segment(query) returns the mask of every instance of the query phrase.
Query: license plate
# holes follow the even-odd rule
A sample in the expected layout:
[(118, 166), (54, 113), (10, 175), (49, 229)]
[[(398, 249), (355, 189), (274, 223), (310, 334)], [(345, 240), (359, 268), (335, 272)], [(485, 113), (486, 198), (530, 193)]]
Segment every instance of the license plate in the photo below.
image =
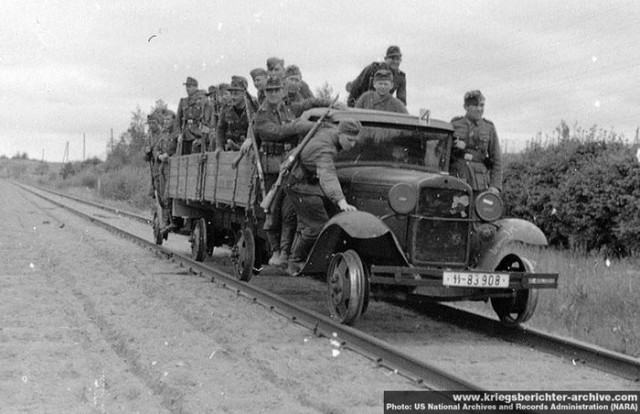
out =
[(443, 272), (443, 285), (448, 286), (479, 288), (505, 288), (509, 287), (509, 275), (501, 274), (477, 273), (455, 272)]

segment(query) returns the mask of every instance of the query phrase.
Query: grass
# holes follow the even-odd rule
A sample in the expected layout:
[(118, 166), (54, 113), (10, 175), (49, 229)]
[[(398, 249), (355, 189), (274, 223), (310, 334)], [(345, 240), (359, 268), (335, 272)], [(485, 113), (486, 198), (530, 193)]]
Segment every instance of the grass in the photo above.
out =
[(567, 251), (528, 249), (524, 248), (523, 254), (535, 263), (535, 271), (548, 272), (558, 272), (560, 276), (558, 290), (540, 291), (538, 308), (528, 325), (535, 327), (548, 332), (570, 337), (636, 357), (640, 357), (640, 303), (637, 299), (640, 289), (640, 260), (634, 257), (621, 260), (608, 259), (595, 255), (588, 255)]

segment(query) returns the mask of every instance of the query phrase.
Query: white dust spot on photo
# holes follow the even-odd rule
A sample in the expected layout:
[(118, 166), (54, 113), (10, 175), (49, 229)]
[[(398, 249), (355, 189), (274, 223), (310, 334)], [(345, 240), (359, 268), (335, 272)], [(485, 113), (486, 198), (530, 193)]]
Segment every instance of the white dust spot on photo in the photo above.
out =
[(599, 100), (596, 100), (594, 104), (595, 108), (599, 109), (601, 105)]
[(593, 63), (596, 63), (598, 60), (597, 56), (593, 55), (591, 59)]
[(340, 354), (340, 350), (336, 349), (333, 349), (332, 351), (332, 355), (334, 358), (339, 356)]

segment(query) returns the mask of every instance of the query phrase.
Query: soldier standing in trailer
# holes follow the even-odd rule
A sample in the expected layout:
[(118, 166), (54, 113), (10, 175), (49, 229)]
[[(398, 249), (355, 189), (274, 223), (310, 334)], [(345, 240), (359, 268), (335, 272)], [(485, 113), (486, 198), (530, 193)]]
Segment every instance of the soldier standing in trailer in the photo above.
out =
[[(284, 95), (282, 79), (278, 77), (270, 77), (265, 87), (266, 99), (255, 114), (255, 132), (262, 144), (262, 151), (267, 154), (282, 155), (298, 143), (299, 137), (310, 131), (313, 127), (313, 122), (297, 119), (301, 112), (296, 115), (291, 107), (284, 104), (283, 99)], [(279, 192), (265, 221), (264, 228), (267, 234), (271, 249), (271, 257), (268, 263), (273, 266), (283, 266), (287, 264), (297, 225), (297, 220), (293, 207), (283, 192)], [(248, 150), (250, 143), (245, 142), (243, 150)], [(268, 187), (274, 183), (267, 183)]]
[(483, 191), (488, 190), (498, 195), (502, 188), (502, 174), (501, 152), (496, 130), (493, 123), (483, 118), (485, 103), (485, 98), (479, 90), (474, 90), (466, 93), (464, 97), (464, 107), (466, 114), (452, 119), (451, 123), (454, 129), (454, 140), (450, 163), (450, 174), (467, 181), (474, 191)]
[(204, 108), (201, 94), (198, 91), (198, 84), (197, 80), (188, 76), (184, 84), (187, 92), (187, 97), (180, 100), (177, 111), (177, 119), (181, 134), (181, 144), (182, 148), (181, 155), (190, 154), (192, 151), (192, 147), (194, 140), (202, 138), (202, 133), (201, 128), (204, 117)]
[(399, 69), (402, 58), (402, 54), (398, 46), (393, 45), (388, 47), (385, 57), (384, 62), (374, 62), (363, 69), (356, 79), (351, 82), (348, 89), (350, 93), (347, 103), (348, 107), (353, 107), (360, 96), (367, 91), (373, 89), (373, 78), (376, 72), (383, 67), (392, 71), (393, 77), (393, 87), (390, 91), (391, 95), (395, 92), (397, 98), (406, 106), (406, 74)]
[(194, 153), (205, 151), (209, 147), (211, 136), (215, 137), (215, 126), (213, 123), (214, 116), (213, 112), (213, 108), (207, 96), (207, 92), (203, 90), (198, 90), (194, 95), (198, 106), (200, 109), (200, 117), (198, 121), (198, 130), (200, 134), (193, 142), (191, 151)]
[(360, 122), (352, 119), (341, 120), (338, 126), (331, 124), (321, 126), (316, 135), (301, 152), (298, 164), (291, 172), (287, 185), (287, 192), (297, 214), (300, 234), (296, 241), (289, 261), (288, 272), (291, 276), (296, 276), (302, 268), (322, 228), (332, 215), (340, 211), (355, 211), (356, 207), (349, 204), (346, 200), (336, 173), (335, 160), (339, 151), (352, 149), (357, 142), (359, 133), (362, 129)]
[(265, 98), (265, 89), (268, 77), (268, 74), (266, 70), (262, 68), (256, 68), (250, 72), (254, 85), (257, 91), (257, 97), (251, 99), (257, 104), (256, 107), (258, 107), (264, 102)]
[(221, 113), (217, 128), (217, 141), (216, 148), (225, 151), (239, 151), (246, 137), (248, 126), (248, 120), (245, 100), (246, 92), (246, 79), (234, 76), (231, 83), (227, 89), (231, 95), (230, 105), (223, 109)]
[(408, 113), (404, 104), (398, 99), (392, 96), (390, 92), (393, 87), (393, 74), (391, 70), (381, 69), (374, 74), (373, 83), (374, 90), (368, 91), (361, 95), (356, 102), (354, 107), (359, 108), (400, 113)]
[[(275, 76), (279, 77), (284, 80), (285, 76), (285, 64), (284, 60), (276, 57), (272, 57), (267, 60), (267, 68), (269, 77)], [(303, 99), (315, 98), (310, 89), (308, 84), (303, 80), (301, 79), (300, 83), (301, 83), (299, 92)]]

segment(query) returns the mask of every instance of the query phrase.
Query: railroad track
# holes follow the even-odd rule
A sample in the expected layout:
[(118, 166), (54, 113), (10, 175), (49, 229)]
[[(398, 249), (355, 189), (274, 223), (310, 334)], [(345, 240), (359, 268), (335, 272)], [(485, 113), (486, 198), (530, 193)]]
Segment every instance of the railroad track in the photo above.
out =
[[(283, 316), (295, 323), (310, 329), (316, 335), (329, 338), (339, 342), (341, 348), (350, 349), (376, 362), (378, 366), (387, 368), (414, 381), (419, 386), (436, 391), (457, 390), (478, 391), (484, 388), (441, 370), (433, 366), (394, 349), (387, 343), (348, 326), (338, 324), (329, 318), (316, 312), (301, 307), (267, 291), (236, 279), (233, 275), (192, 260), (191, 259), (113, 225), (104, 220), (73, 208), (44, 194), (46, 192), (60, 197), (69, 198), (65, 195), (47, 190), (31, 188), (21, 184), (17, 184), (24, 190), (92, 222), (114, 233), (131, 240), (144, 247), (162, 254), (186, 268), (191, 272), (221, 285), (225, 288), (235, 291), (237, 295), (246, 297), (249, 302), (260, 304), (270, 311)], [(86, 203), (120, 215), (125, 215), (118, 209)], [(126, 215), (137, 220), (141, 217), (132, 213)], [(74, 201), (85, 202), (73, 196)]]
[[(254, 285), (238, 281), (231, 275), (154, 244), (146, 239), (126, 232), (92, 216), (75, 210), (42, 194), (46, 192), (95, 207), (145, 223), (151, 222), (148, 218), (44, 189), (36, 190), (20, 187), (86, 218), (110, 230), (129, 238), (150, 249), (159, 251), (198, 274), (235, 291), (253, 302), (260, 303), (268, 309), (310, 329), (317, 335), (334, 338), (340, 342), (342, 347), (351, 349), (375, 361), (380, 365), (396, 371), (428, 389), (441, 390), (481, 390), (479, 386), (451, 375), (438, 368), (399, 351), (387, 343), (353, 328), (338, 324), (325, 316), (301, 307)], [(635, 382), (640, 382), (640, 360), (579, 341), (552, 335), (530, 328), (507, 328), (495, 320), (471, 312), (433, 303), (422, 303), (416, 300), (393, 303), (429, 316), (437, 315), (439, 320), (473, 331), (569, 360), (575, 365), (581, 365), (599, 370), (611, 375)]]

